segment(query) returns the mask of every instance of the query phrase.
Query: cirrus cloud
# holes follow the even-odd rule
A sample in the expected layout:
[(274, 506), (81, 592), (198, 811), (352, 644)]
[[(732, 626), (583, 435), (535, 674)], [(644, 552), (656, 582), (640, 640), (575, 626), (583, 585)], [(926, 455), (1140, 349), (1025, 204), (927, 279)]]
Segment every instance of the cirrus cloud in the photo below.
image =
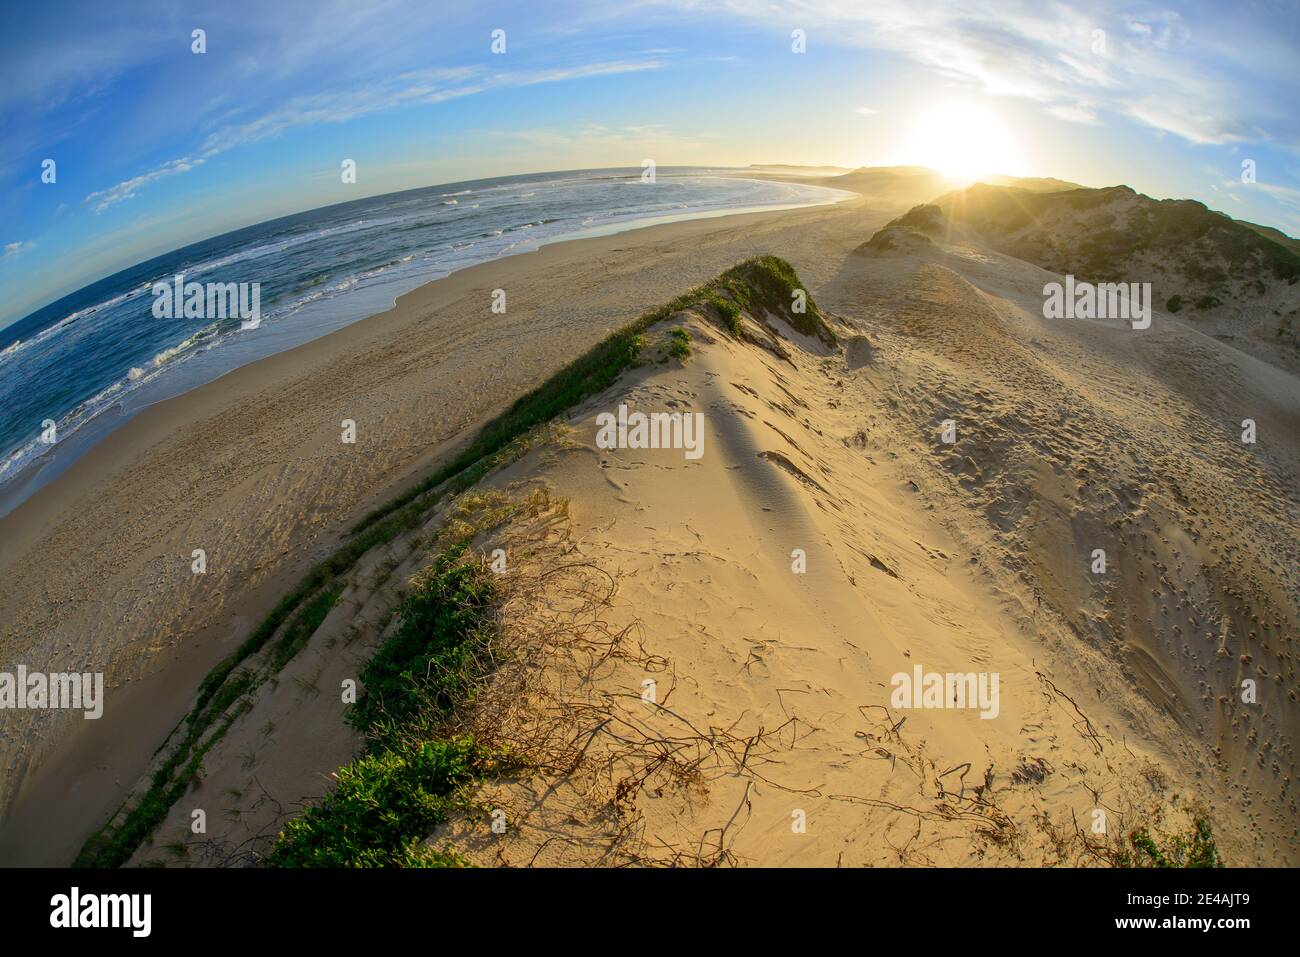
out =
[(232, 115), (223, 126), (208, 135), (194, 154), (174, 159), (105, 189), (92, 192), (83, 201), (99, 213), (136, 196), (141, 189), (164, 178), (191, 171), (222, 152), (275, 138), (292, 129), (345, 122), (371, 115), (412, 106), (427, 106), (496, 89), (528, 86), (659, 69), (665, 64), (661, 58), (604, 61), (568, 67), (515, 71), (487, 71), (480, 67), (456, 67), (414, 71), (359, 86), (292, 98), (281, 107), (249, 119), (237, 119)]

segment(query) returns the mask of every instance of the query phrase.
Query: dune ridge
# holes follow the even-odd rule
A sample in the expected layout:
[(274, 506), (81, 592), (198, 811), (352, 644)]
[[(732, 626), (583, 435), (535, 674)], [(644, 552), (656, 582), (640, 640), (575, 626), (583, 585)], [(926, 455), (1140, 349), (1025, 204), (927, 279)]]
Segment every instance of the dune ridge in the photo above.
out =
[[(1296, 531), (1295, 381), (1163, 314), (1149, 336), (1097, 321), (1055, 326), (1040, 317), (1042, 270), (971, 243), (932, 242), (907, 251), (862, 245), (796, 314), (787, 304), (794, 273), (769, 287), (744, 279), (660, 313), (636, 347), (642, 360), (408, 534), (363, 559), (340, 599), (302, 651), (207, 756), (198, 794), (235, 794), (232, 823), (202, 841), (188, 841), (185, 808), (177, 806), (135, 862), (155, 861), (170, 838), (173, 863), (252, 863), (268, 850), (296, 804), (324, 793), (327, 772), (363, 744), (327, 693), (397, 626), (392, 611), (407, 579), (429, 562), (450, 521), (496, 501), (504, 511), (466, 539), (485, 564), (501, 549), (516, 580), (540, 582), (551, 567), (582, 568), (593, 577), (516, 590), (501, 615), (503, 672), (453, 724), (536, 760), (476, 787), (473, 802), (423, 840), (430, 851), (481, 864), (1113, 864), (1134, 826), (1167, 832), (1206, 816), (1229, 863), (1294, 863)], [(598, 448), (596, 417), (623, 404), (639, 410), (705, 413), (705, 454), (696, 462), (677, 450)], [(897, 708), (890, 681), (915, 671), (998, 674), (1001, 702), (991, 720), (968, 708)], [(1240, 409), (1253, 411), (1270, 442), (1245, 451), (1231, 437)], [(1243, 674), (1260, 682), (1259, 705), (1245, 706), (1236, 695)], [(1111, 571), (1091, 572), (1095, 548), (1106, 549)], [(557, 632), (586, 635), (583, 645), (555, 640)]]

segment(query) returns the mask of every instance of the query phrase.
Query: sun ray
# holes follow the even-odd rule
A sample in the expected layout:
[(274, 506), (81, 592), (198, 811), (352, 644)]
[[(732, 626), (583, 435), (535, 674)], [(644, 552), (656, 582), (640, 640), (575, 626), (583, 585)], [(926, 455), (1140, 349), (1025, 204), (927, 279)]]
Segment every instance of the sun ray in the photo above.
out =
[(909, 162), (933, 168), (954, 182), (968, 183), (994, 173), (1008, 174), (1018, 172), (1022, 162), (1016, 143), (997, 114), (983, 106), (955, 101), (938, 104), (923, 112), (912, 127), (906, 149)]

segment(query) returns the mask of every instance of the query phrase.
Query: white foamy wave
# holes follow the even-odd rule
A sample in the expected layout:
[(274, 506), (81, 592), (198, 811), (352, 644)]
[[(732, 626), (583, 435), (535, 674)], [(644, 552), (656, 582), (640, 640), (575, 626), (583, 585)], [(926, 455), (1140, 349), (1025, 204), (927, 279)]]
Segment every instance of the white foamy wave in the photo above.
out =
[(181, 342), (159, 352), (152, 358), (150, 365), (154, 368), (158, 368), (175, 358), (175, 357), (192, 349), (197, 345), (212, 336), (218, 329), (217, 324), (212, 324), (201, 329)]
[[(128, 390), (125, 380), (118, 380), (77, 405), (56, 421), (56, 434), (61, 442), (118, 401)], [(0, 465), (0, 484), (21, 471), (53, 448), (54, 444), (44, 442), (39, 436), (11, 451)]]
[(0, 354), (0, 359), (13, 356), (30, 348), (46, 342), (74, 323), (84, 318), (89, 318), (126, 301), (136, 298), (150, 286), (146, 285), (132, 289), (103, 301), (75, 311), (41, 330), (33, 337), (13, 343)]
[[(237, 263), (272, 255), (318, 239), (374, 228), (378, 228), (404, 222), (416, 217), (410, 215), (370, 220), (360, 220), (350, 223), (328, 227), (278, 240), (235, 252), (222, 257), (187, 266), (182, 271), (188, 275), (205, 273)], [(172, 277), (168, 276), (157, 281), (170, 282)]]

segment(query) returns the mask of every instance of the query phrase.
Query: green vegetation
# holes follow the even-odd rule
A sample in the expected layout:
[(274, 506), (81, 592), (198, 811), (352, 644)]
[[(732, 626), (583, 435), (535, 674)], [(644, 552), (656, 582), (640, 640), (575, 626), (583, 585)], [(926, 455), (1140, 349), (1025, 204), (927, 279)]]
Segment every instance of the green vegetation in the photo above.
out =
[(1121, 849), (1116, 858), (1116, 865), (1122, 867), (1161, 868), (1216, 868), (1224, 866), (1212, 834), (1211, 825), (1205, 817), (1197, 816), (1186, 833), (1167, 836), (1161, 844), (1154, 840), (1146, 829), (1137, 829), (1129, 835), (1130, 847)]
[(733, 336), (738, 338), (741, 336), (743, 327), (740, 310), (736, 303), (724, 297), (716, 291), (711, 291), (707, 300), (707, 305), (712, 307), (725, 328)]
[[(1154, 200), (1123, 186), (1100, 189), (1082, 189), (1038, 194), (1020, 189), (977, 186), (957, 193), (941, 207), (951, 220), (966, 222), (985, 233), (998, 249), (1042, 266), (1097, 281), (1123, 281), (1139, 252), (1172, 263), (1201, 294), (1223, 286), (1229, 279), (1251, 283), (1263, 272), (1291, 284), (1300, 279), (1300, 258), (1296, 241), (1278, 232), (1239, 222), (1192, 200)], [(1088, 216), (1084, 238), (1066, 249), (1044, 241), (1043, 229), (1034, 229), (1062, 208)], [(918, 207), (896, 222), (924, 219), (924, 207)], [(1120, 215), (1120, 204), (1129, 205), (1135, 197), (1138, 203)], [(1025, 235), (1011, 236), (1026, 229)]]
[[(802, 334), (819, 339), (829, 346), (836, 346), (838, 341), (833, 331), (827, 326), (811, 296), (802, 287), (797, 275), (788, 262), (777, 257), (765, 256), (751, 259), (734, 266), (719, 277), (719, 285), (725, 288), (733, 301), (755, 318), (762, 321), (768, 312), (781, 316)], [(806, 310), (801, 313), (793, 312), (793, 306), (797, 293), (802, 293)]]
[(464, 866), (465, 862), (453, 854), (423, 846), (422, 839), (460, 804), (456, 795), (464, 785), (480, 777), (496, 773), (496, 760), (467, 737), (445, 741), (406, 741), (365, 755), (337, 771), (338, 785), (323, 801), (286, 825), (266, 863), (275, 867)]
[(477, 562), (463, 557), (464, 544), (457, 544), (439, 556), (432, 567), (416, 577), (400, 606), (400, 626), (363, 668), (359, 677), (364, 691), (348, 715), (348, 722), (359, 730), (372, 733), (385, 722), (403, 724), (427, 707), (442, 715), (470, 699), (474, 679), (487, 670), (480, 660), (489, 638), (485, 613), (494, 596), (493, 581)]
[[(465, 554), (466, 544), (482, 526), (466, 522), (456, 540), (427, 569), (415, 577), (401, 605), (399, 626), (361, 671), (362, 695), (348, 715), (348, 722), (369, 736), (367, 753), (338, 772), (338, 787), (320, 803), (286, 825), (268, 858), (269, 866), (291, 867), (456, 866), (466, 862), (423, 845), (423, 839), (455, 809), (467, 806), (463, 791), (474, 782), (497, 773), (506, 766), (500, 757), (465, 735), (442, 739), (438, 731), (450, 714), (473, 701), (475, 682), (491, 670), (487, 650), (495, 626), (490, 611), (495, 595), (494, 578), (476, 559)], [(488, 508), (487, 523), (502, 519), (502, 511)]]
[(670, 342), (667, 351), (668, 355), (683, 361), (690, 356), (692, 349), (691, 344), (692, 338), (688, 330), (682, 327), (676, 327), (668, 331)]
[[(792, 267), (782, 259), (768, 256), (747, 260), (617, 330), (516, 401), (509, 409), (487, 423), (465, 449), (420, 483), (364, 517), (335, 551), (312, 568), (258, 625), (245, 641), (204, 678), (196, 697), (179, 741), (155, 774), (147, 791), (115, 828), (111, 823), (88, 839), (74, 865), (81, 867), (121, 867), (162, 821), (199, 772), (203, 757), (250, 704), (250, 696), (305, 646), (342, 593), (344, 577), (364, 554), (419, 526), (446, 495), (463, 493), (492, 471), (528, 451), (555, 417), (612, 385), (623, 371), (638, 364), (648, 328), (683, 310), (709, 306), (733, 335), (740, 335), (740, 307), (761, 321), (770, 313), (785, 317), (795, 329), (833, 345), (837, 341), (809, 295), (802, 315), (792, 312), (795, 291), (802, 288)], [(384, 690), (375, 698), (385, 709), (400, 706), (388, 697), (400, 672), (374, 672)], [(280, 634), (261, 670), (243, 666)]]
[(1171, 313), (1176, 313), (1182, 308), (1183, 300), (1181, 295), (1174, 295), (1166, 302), (1166, 310)]

